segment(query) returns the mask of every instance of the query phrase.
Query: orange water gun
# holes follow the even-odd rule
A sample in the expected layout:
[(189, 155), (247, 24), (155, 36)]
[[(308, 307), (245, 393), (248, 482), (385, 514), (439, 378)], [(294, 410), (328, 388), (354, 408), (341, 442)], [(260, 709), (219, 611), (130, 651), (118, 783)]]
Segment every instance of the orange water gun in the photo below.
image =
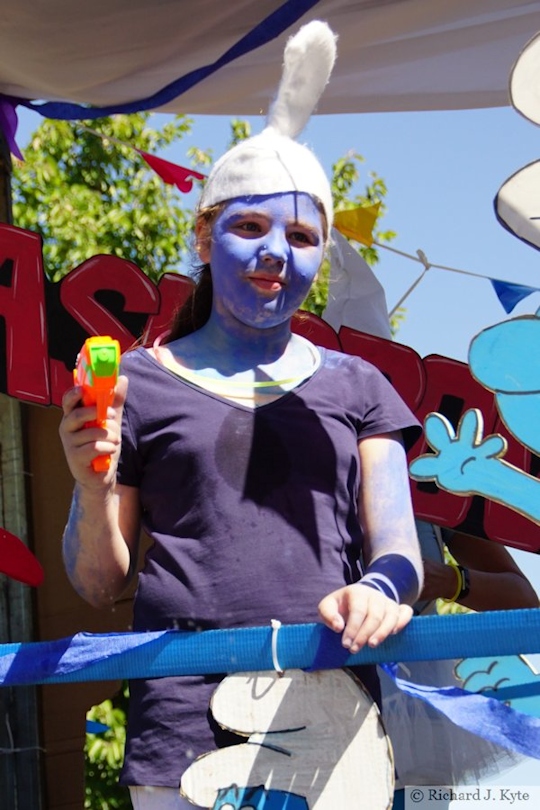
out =
[[(108, 407), (113, 403), (115, 387), (117, 382), (120, 357), (120, 346), (118, 341), (108, 336), (94, 336), (86, 340), (78, 356), (73, 374), (75, 385), (82, 386), (82, 401), (84, 406), (97, 405), (97, 419), (87, 423), (85, 427), (96, 426), (104, 426), (106, 421)], [(92, 465), (95, 472), (104, 472), (108, 470), (110, 465), (110, 455), (104, 455), (93, 458)]]

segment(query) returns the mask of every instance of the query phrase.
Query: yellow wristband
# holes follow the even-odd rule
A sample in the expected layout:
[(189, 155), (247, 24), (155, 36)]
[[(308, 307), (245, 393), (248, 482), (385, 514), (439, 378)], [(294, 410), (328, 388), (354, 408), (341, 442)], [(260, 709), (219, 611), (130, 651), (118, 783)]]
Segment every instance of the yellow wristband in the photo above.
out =
[(447, 603), (455, 602), (460, 595), (464, 587), (463, 579), (461, 570), (459, 566), (452, 562), (446, 564), (455, 571), (457, 579), (457, 588), (455, 594), (451, 598), (447, 599), (443, 598), (443, 601)]

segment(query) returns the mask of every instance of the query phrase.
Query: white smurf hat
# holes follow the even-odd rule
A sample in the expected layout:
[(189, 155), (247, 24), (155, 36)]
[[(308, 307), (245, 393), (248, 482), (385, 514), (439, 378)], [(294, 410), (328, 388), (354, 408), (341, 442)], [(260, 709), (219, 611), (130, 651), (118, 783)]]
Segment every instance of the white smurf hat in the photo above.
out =
[(319, 199), (323, 206), (330, 230), (333, 218), (333, 209), (330, 182), (312, 150), (293, 140), (305, 127), (329, 79), (336, 58), (336, 37), (327, 24), (320, 21), (312, 21), (301, 28), (288, 42), (285, 49), (282, 76), (276, 97), (269, 110), (265, 129), (259, 134), (241, 142), (229, 150), (215, 163), (202, 192), (199, 209), (242, 196), (265, 195), (295, 191), (307, 193)]

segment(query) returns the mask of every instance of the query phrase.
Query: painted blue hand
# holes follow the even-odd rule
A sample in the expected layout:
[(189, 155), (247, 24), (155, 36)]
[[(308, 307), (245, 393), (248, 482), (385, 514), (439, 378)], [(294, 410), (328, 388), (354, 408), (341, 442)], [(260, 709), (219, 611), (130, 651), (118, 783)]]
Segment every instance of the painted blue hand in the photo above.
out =
[(540, 678), (529, 662), (523, 656), (513, 655), (514, 656), (489, 657), (465, 659), (459, 662), (455, 670), (458, 678), (462, 681), (464, 689), (504, 701), (515, 710), (536, 717), (540, 717)]
[(434, 453), (423, 455), (412, 461), (409, 468), (411, 476), (416, 480), (425, 481), (435, 481), (440, 488), (462, 494), (486, 494), (486, 484), (492, 481), (500, 464), (499, 458), (506, 452), (506, 441), (501, 435), (492, 435), (482, 441), (483, 421), (481, 412), (476, 409), (472, 409), (465, 412), (455, 432), (449, 421), (442, 414), (432, 413), (427, 415), (424, 424), (426, 438)]

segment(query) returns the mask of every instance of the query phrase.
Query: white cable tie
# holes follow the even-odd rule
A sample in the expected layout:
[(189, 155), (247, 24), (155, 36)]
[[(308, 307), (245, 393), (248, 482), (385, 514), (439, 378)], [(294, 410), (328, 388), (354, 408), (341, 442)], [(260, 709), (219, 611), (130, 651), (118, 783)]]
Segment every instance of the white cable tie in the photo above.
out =
[(279, 676), (283, 675), (284, 671), (281, 667), (279, 663), (277, 651), (278, 635), (280, 629), (282, 625), (280, 620), (273, 619), (271, 620), (272, 634), (271, 645), (272, 657), (272, 661), (274, 669)]

